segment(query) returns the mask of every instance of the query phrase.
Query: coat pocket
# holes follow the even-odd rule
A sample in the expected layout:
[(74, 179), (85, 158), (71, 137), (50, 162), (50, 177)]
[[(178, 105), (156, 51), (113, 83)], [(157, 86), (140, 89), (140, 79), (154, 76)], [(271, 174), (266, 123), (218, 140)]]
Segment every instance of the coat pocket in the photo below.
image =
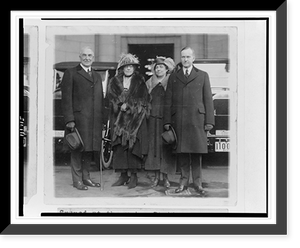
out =
[(206, 113), (205, 108), (204, 106), (200, 106), (198, 109), (199, 113), (201, 114), (205, 114)]

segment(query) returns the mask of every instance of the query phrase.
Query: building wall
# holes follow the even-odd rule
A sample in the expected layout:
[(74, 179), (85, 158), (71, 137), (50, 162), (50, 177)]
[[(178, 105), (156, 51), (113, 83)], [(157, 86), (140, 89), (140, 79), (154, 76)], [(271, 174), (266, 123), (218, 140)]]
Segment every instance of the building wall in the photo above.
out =
[(95, 49), (95, 36), (93, 35), (57, 35), (55, 38), (55, 63), (69, 61), (79, 61), (79, 53), (82, 47), (86, 46), (90, 46), (93, 49)]
[(128, 44), (157, 44), (174, 43), (174, 59), (176, 63), (180, 61), (180, 49), (186, 46), (191, 46), (195, 51), (196, 58), (228, 58), (228, 45), (229, 41), (227, 35), (211, 35), (206, 34), (192, 35), (180, 35), (176, 34), (172, 35), (149, 35), (145, 36), (139, 35), (101, 35), (98, 34), (94, 35), (57, 35), (55, 41), (55, 63), (66, 61), (78, 61), (78, 58), (81, 47), (88, 46), (95, 50), (95, 61), (116, 62), (119, 60), (121, 53), (125, 53), (128, 52)]

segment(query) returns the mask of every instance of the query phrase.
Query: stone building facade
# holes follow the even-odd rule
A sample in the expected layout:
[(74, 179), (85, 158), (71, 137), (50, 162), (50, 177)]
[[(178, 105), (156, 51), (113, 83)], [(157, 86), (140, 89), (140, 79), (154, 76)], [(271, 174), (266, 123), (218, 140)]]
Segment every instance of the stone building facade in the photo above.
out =
[(95, 51), (95, 61), (110, 62), (117, 62), (119, 59), (121, 54), (129, 52), (133, 53), (139, 57), (142, 67), (149, 62), (146, 60), (160, 56), (169, 56), (173, 58), (176, 63), (180, 62), (180, 50), (187, 45), (193, 48), (197, 59), (227, 59), (229, 53), (228, 49), (229, 45), (229, 37), (225, 34), (199, 34), (195, 35), (191, 34), (157, 35), (106, 35), (96, 34), (94, 35), (57, 35), (55, 38), (55, 63), (69, 61), (78, 61), (78, 55), (81, 47), (90, 46)]

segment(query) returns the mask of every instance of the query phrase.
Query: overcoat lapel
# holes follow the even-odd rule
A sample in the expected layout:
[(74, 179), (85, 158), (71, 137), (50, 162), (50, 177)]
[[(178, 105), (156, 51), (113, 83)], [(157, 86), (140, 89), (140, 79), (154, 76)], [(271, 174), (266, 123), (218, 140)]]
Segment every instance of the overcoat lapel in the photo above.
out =
[(183, 72), (183, 69), (180, 69), (177, 73), (177, 77), (183, 84), (187, 84), (194, 80), (198, 75), (198, 73), (196, 72), (198, 72), (197, 68), (193, 67), (193, 70), (192, 68), (191, 73), (188, 78), (186, 78)]
[[(77, 72), (82, 76), (89, 81), (93, 83), (94, 82), (92, 77), (79, 65), (77, 67)], [(93, 75), (94, 79), (95, 77), (94, 73), (95, 73), (93, 70)]]
[(94, 83), (95, 84), (96, 84), (99, 78), (98, 74), (97, 73), (97, 72), (92, 69), (92, 78), (91, 78)]
[(183, 69), (181, 69), (177, 72), (176, 76), (183, 84), (187, 84), (185, 83), (187, 82), (185, 77), (183, 73)]
[(191, 73), (187, 79), (187, 84), (191, 82), (193, 80), (198, 76), (197, 71), (197, 70), (194, 66), (193, 69), (192, 68)]

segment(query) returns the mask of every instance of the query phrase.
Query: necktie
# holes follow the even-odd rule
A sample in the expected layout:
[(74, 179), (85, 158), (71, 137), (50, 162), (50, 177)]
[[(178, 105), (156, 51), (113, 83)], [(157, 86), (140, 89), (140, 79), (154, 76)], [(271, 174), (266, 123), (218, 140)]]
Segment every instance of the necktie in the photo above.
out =
[(187, 79), (189, 75), (188, 70), (187, 68), (185, 72), (185, 76)]
[(88, 72), (91, 77), (92, 77), (92, 73), (91, 69), (88, 69)]

